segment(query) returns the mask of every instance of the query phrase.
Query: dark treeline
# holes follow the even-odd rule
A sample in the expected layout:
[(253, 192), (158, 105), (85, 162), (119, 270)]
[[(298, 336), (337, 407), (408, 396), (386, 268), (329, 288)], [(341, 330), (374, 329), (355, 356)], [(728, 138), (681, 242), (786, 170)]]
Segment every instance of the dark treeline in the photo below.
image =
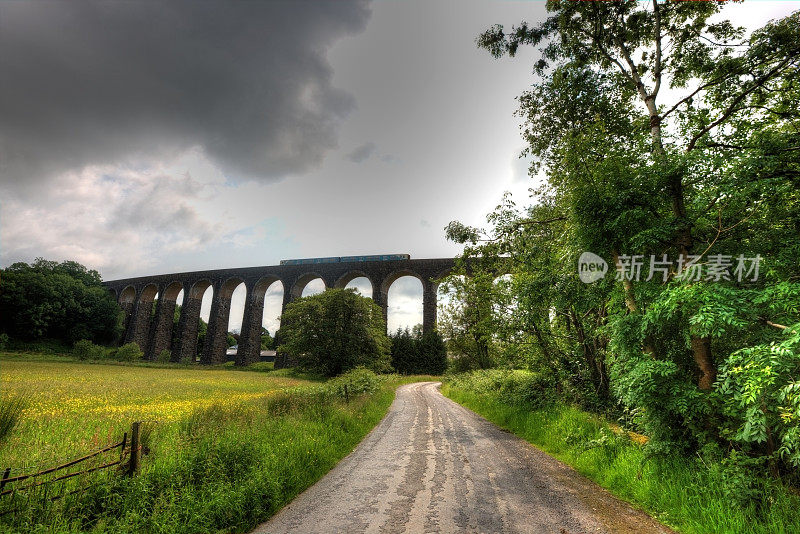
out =
[(97, 271), (91, 270), (73, 261), (55, 262), (39, 258), (31, 264), (18, 262), (0, 271), (0, 332), (14, 339), (31, 340), (46, 338), (57, 340), (70, 344), (83, 339), (105, 344), (115, 343), (122, 333), (123, 313), (109, 291), (104, 287)]
[(412, 330), (407, 329), (398, 329), (396, 333), (390, 336), (391, 344), (391, 364), (395, 371), (402, 374), (422, 374), (439, 375), (445, 372), (448, 365), (446, 345), (440, 334), (435, 331), (423, 334), (419, 325)]

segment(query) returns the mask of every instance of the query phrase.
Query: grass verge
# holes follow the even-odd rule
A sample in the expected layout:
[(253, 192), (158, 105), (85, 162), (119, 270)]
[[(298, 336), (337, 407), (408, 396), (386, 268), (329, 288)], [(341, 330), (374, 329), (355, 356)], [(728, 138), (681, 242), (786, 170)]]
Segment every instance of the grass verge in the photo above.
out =
[(731, 480), (730, 471), (700, 458), (693, 459), (674, 456), (649, 456), (646, 448), (633, 442), (625, 435), (620, 435), (602, 418), (569, 406), (558, 405), (536, 408), (528, 404), (508, 405), (489, 393), (477, 393), (445, 383), (442, 387), (443, 394), (529, 442), (569, 465), (621, 498), (644, 509), (663, 522), (682, 532), (693, 533), (800, 533), (800, 498), (785, 487), (765, 481), (750, 481), (747, 490), (756, 492), (757, 499), (740, 500), (743, 480)]

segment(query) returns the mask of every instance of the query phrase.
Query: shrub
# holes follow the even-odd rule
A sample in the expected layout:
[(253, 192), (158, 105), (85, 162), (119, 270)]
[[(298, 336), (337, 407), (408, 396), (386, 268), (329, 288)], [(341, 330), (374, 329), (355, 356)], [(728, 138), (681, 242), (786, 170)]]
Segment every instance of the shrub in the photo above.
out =
[(94, 345), (90, 340), (83, 339), (75, 342), (73, 349), (73, 355), (80, 360), (97, 360), (102, 359), (105, 355), (105, 350), (103, 346)]
[(370, 370), (363, 367), (358, 367), (339, 376), (331, 380), (326, 384), (330, 392), (337, 397), (344, 398), (354, 395), (368, 394), (377, 391), (380, 387), (383, 381), (381, 377)]
[(9, 342), (9, 338), (7, 334), (3, 333), (1, 334), (0, 335), (0, 350), (5, 350), (6, 347)]
[(170, 351), (165, 349), (160, 352), (156, 357), (156, 361), (160, 363), (167, 363), (171, 361), (171, 353)]
[(512, 371), (506, 370), (481, 370), (451, 376), (448, 380), (453, 386), (480, 394), (490, 394), (502, 402), (511, 405), (526, 405), (534, 407), (539, 407), (550, 403), (556, 398), (555, 382), (547, 376), (541, 373), (519, 370)]
[(115, 355), (115, 359), (119, 361), (137, 361), (143, 359), (143, 353), (139, 347), (136, 343), (131, 342), (126, 344), (122, 346), (117, 350)]
[(727, 417), (722, 433), (744, 451), (754, 456), (762, 456), (770, 460), (774, 468), (776, 461), (782, 461), (788, 471), (800, 467), (800, 354), (800, 323), (785, 330), (785, 338), (781, 341), (739, 349), (728, 357), (721, 365), (717, 387), (723, 406), (723, 412)]

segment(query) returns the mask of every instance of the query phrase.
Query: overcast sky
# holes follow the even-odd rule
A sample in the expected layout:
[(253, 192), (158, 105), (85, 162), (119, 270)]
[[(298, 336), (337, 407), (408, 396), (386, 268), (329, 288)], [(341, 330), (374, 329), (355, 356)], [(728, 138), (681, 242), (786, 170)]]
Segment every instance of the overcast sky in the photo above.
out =
[[(99, 271), (105, 280), (170, 272), (274, 264), (285, 258), (409, 252), (413, 258), (455, 256), (460, 250), (444, 239), (443, 227), (453, 219), (478, 226), (507, 190), (522, 204), (527, 200), (527, 163), (517, 157), (523, 146), (515, 116), (516, 97), (533, 82), (534, 50), (525, 50), (513, 59), (495, 60), (475, 46), (475, 36), (494, 23), (538, 22), (545, 16), (544, 2), (453, 1), (152, 2), (0, 1), (0, 266), (36, 258), (75, 260)], [(390, 329), (421, 322), (420, 282), (401, 278), (390, 290)], [(725, 9), (735, 22), (753, 27), (800, 8), (800, 2), (751, 1)], [(275, 331), (281, 288), (271, 287), (264, 325)], [(234, 294), (231, 328), (240, 326), (243, 288)]]

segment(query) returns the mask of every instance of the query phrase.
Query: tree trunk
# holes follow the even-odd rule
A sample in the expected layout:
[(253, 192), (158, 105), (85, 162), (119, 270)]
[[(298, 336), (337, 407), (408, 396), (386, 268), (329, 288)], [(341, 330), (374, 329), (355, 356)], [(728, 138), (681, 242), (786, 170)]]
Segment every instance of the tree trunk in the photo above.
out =
[[(623, 276), (622, 281), (626, 306), (631, 313), (638, 313), (638, 308), (635, 297), (631, 280), (628, 279)], [(619, 264), (619, 254), (616, 249), (612, 249), (612, 260), (615, 266)]]
[(701, 373), (698, 382), (698, 387), (702, 390), (710, 390), (716, 379), (716, 368), (713, 361), (710, 344), (710, 338), (706, 337), (691, 336), (691, 346), (694, 359)]

